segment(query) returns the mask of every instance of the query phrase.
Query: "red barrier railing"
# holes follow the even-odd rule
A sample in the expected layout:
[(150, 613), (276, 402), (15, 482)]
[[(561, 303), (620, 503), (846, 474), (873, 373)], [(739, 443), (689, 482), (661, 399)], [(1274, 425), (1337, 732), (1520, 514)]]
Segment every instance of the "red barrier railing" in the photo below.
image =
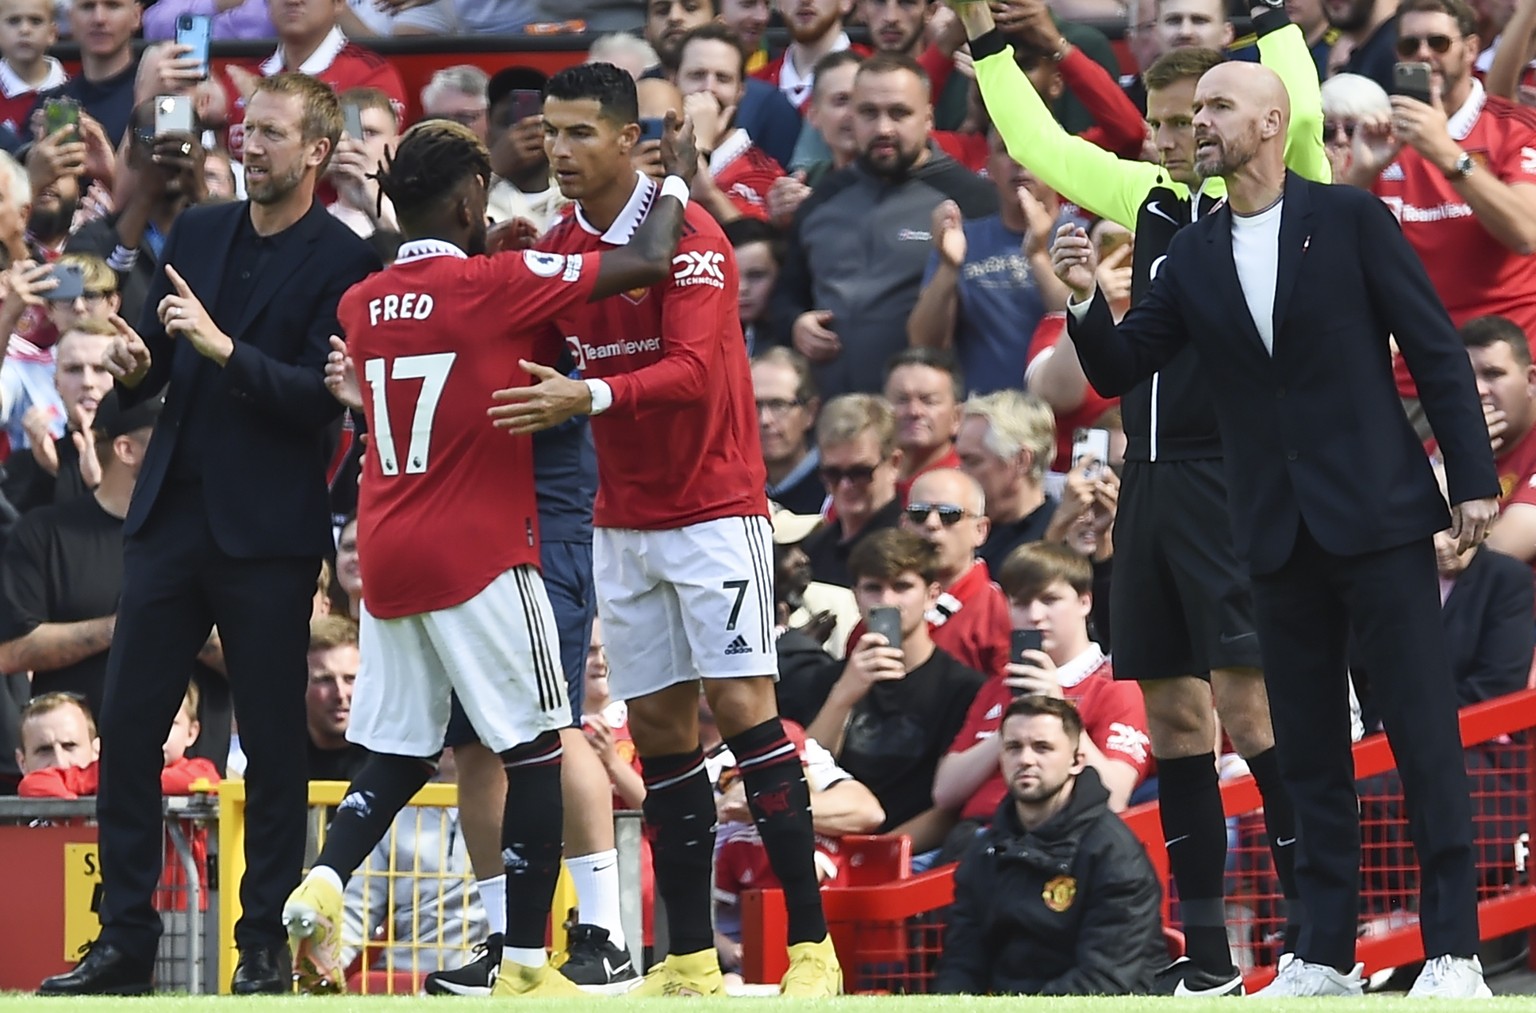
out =
[[(1536, 728), (1536, 690), (1527, 690), (1462, 710), (1459, 716), (1472, 790), (1479, 873), (1480, 938), (1491, 940), (1536, 927), (1536, 889), (1516, 863), (1536, 807), (1536, 737), (1521, 734)], [(945, 909), (954, 900), (952, 866), (887, 884), (824, 888), (822, 895), (828, 923), (842, 961), (849, 992), (927, 992), (942, 948)], [(1354, 759), (1362, 809), (1362, 915), (1357, 957), (1370, 972), (1412, 963), (1424, 958), (1414, 907), (1419, 886), (1391, 750), (1383, 735), (1374, 735), (1354, 745)], [(1222, 784), (1223, 806), (1229, 818), (1228, 919), (1234, 954), (1252, 991), (1272, 980), (1283, 924), (1280, 893), (1270, 865), (1257, 789), (1251, 777), (1245, 776)], [(784, 905), (780, 890), (743, 893), (743, 976), (750, 982), (776, 982), (786, 968)], [(1142, 842), (1165, 887), (1164, 924), (1177, 925), (1177, 899), (1169, 889), (1168, 863), (1155, 802), (1127, 811), (1123, 817)]]

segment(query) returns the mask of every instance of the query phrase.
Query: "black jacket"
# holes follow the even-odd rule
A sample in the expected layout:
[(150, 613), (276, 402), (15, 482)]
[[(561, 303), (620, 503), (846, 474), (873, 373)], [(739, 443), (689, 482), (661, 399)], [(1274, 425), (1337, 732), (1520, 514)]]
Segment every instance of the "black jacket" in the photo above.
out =
[(1448, 315), (1388, 208), (1371, 194), (1350, 187), (1315, 184), (1289, 174), (1281, 216), (1273, 324), (1274, 354), (1267, 351), (1254, 324), (1235, 270), (1229, 205), (1178, 232), (1150, 289), (1117, 327), (1100, 293), (1080, 321), (1069, 311), (1069, 327), (1088, 379), (1105, 396), (1118, 396), (1193, 345), (1214, 397), (1224, 445), (1235, 549), (1257, 576), (1273, 572), (1289, 559), (1300, 522), (1331, 555), (1353, 556), (1405, 545), (1449, 526), (1449, 516), (1420, 443), (1401, 409), (1392, 372), (1388, 338), (1395, 335), (1445, 458), (1451, 502), (1497, 496), (1499, 487), (1469, 360)]
[[(330, 335), (341, 333), (335, 312), (342, 293), (380, 266), (372, 249), (316, 203), (295, 226), (293, 255), (275, 263), (253, 282), (241, 319), (215, 321), (235, 342), (235, 352), (198, 395), (205, 400), (212, 431), (199, 434), (206, 444), (202, 490), (212, 535), (222, 551), (237, 558), (322, 557), (334, 548), (325, 472), (330, 456), (325, 432), (342, 410), (322, 382)], [(157, 274), (139, 321), (139, 332), (152, 352), (152, 366), (142, 382), (132, 389), (117, 387), (125, 408), (168, 388), (165, 407), (146, 455), (125, 523), (125, 535), (131, 538), (153, 517), (166, 484), (175, 452), (186, 436), (191, 388), (198, 382), (201, 357), (190, 343), (170, 338), (155, 311), (171, 287), (164, 270)], [(164, 264), (174, 265), (211, 314), (215, 314), (226, 262), (249, 206), (242, 202), (191, 207), (178, 218), (164, 249)]]
[(1168, 962), (1160, 921), (1161, 886), (1142, 846), (1119, 816), (1109, 811), (1107, 791), (1092, 767), (1078, 775), (1068, 807), (1031, 833), (1021, 829), (1011, 798), (1002, 803), (989, 829), (962, 860), (956, 873), (956, 891), (934, 989), (938, 993), (1069, 995), (1118, 995), (1147, 993), (1157, 970)]

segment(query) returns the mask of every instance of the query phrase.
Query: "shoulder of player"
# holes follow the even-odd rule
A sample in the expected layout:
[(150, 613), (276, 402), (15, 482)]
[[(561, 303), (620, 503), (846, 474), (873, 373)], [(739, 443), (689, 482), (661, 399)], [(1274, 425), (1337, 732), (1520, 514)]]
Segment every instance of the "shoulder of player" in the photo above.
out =
[(699, 244), (729, 246), (722, 227), (710, 212), (699, 203), (690, 201), (685, 211), (683, 228), (679, 246)]

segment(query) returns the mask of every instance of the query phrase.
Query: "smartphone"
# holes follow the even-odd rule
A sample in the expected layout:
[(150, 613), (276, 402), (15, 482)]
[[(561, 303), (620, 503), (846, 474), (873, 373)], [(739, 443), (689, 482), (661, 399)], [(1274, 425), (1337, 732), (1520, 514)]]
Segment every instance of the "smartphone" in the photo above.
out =
[(1016, 664), (1024, 663), (1024, 652), (1029, 651), (1038, 651), (1043, 650), (1043, 631), (1039, 629), (1016, 629), (1011, 632), (1010, 662)]
[(1097, 257), (1101, 264), (1117, 250), (1131, 242), (1134, 234), (1126, 231), (1107, 229), (1100, 234), (1097, 246)]
[(59, 281), (57, 286), (44, 295), (50, 301), (64, 302), (71, 301), (84, 295), (84, 269), (79, 263), (59, 263), (52, 267), (49, 276)]
[(1090, 467), (1088, 477), (1096, 478), (1108, 464), (1109, 454), (1109, 433), (1107, 429), (1095, 428), (1080, 428), (1075, 431), (1071, 459), (1074, 470), (1079, 465), (1084, 457), (1091, 456), (1096, 463)]
[(639, 141), (644, 142), (653, 140), (658, 141), (663, 137), (665, 120), (659, 117), (644, 117), (639, 120), (641, 130)]
[(155, 106), (154, 132), (157, 137), (170, 133), (195, 133), (195, 118), (192, 97), (188, 95), (176, 96), (165, 95), (156, 97)]
[(531, 89), (513, 89), (509, 94), (510, 100), (511, 120), (513, 124), (521, 122), (529, 117), (541, 115), (543, 96), (539, 90)]
[(364, 130), (361, 119), (361, 108), (353, 103), (344, 103), (342, 107), (345, 134), (354, 140), (359, 141), (364, 140)]
[(898, 649), (902, 648), (902, 627), (900, 610), (893, 606), (875, 606), (869, 610), (866, 620), (866, 626), (869, 632), (884, 635), (890, 646)]
[(211, 43), (211, 17), (207, 15), (184, 14), (178, 16), (175, 28), (175, 43), (191, 47), (191, 52), (186, 55), (198, 60), (200, 64), (200, 77), (208, 78)]
[(45, 134), (51, 136), (63, 128), (71, 126), (74, 130), (74, 138), (79, 139), (79, 129), (80, 105), (72, 98), (49, 98), (44, 103)]
[(1426, 104), (1431, 104), (1431, 65), (1425, 62), (1399, 62), (1394, 65), (1393, 82), (1393, 93), (1415, 99)]

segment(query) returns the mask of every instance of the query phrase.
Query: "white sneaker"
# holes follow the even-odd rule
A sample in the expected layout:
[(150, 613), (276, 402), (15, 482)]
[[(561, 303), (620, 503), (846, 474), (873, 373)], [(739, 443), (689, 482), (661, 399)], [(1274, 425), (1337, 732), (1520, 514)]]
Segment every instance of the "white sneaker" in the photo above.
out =
[(1428, 960), (1408, 994), (1409, 998), (1445, 998), (1458, 999), (1491, 997), (1492, 993), (1484, 980), (1482, 966), (1478, 957), (1461, 957), (1444, 955)]
[(1270, 984), (1252, 995), (1253, 998), (1311, 997), (1324, 996), (1359, 996), (1363, 994), (1362, 974), (1363, 964), (1356, 964), (1348, 975), (1341, 974), (1333, 968), (1326, 965), (1309, 963), (1300, 959), (1293, 959), (1285, 964)]

